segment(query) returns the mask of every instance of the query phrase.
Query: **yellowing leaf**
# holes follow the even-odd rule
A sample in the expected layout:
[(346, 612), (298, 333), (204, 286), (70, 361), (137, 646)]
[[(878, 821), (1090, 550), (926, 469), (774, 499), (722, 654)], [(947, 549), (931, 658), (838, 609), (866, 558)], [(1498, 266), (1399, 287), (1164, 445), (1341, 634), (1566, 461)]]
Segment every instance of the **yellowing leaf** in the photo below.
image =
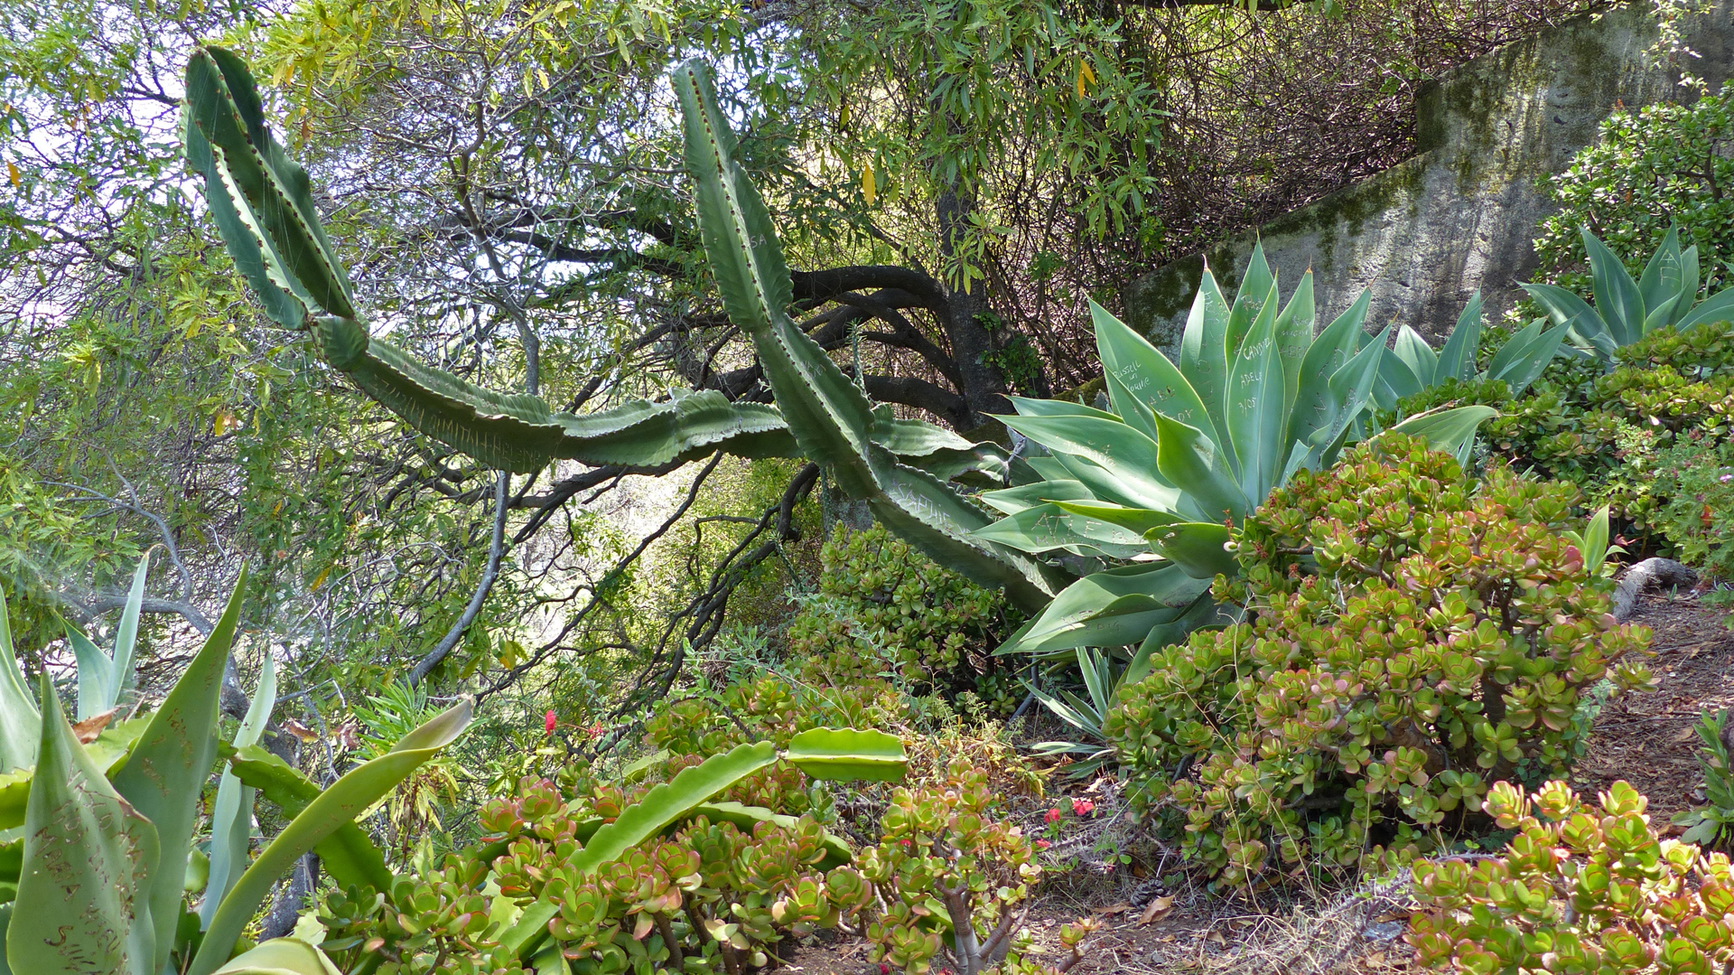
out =
[(213, 428), (215, 436), (221, 437), (230, 431), (239, 428), (239, 420), (231, 413), (223, 412), (214, 417)]
[(311, 590), (318, 590), (326, 581), (331, 571), (331, 566), (326, 566), (313, 581), (310, 587)]
[(864, 166), (862, 177), (862, 189), (865, 200), (870, 205), (875, 202), (877, 193), (875, 174), (871, 162), (866, 162)]
[(1088, 98), (1088, 86), (1095, 84), (1097, 80), (1097, 76), (1087, 60), (1080, 58), (1076, 84), (1077, 95), (1080, 100)]
[(21, 188), (22, 180), (20, 171), (16, 165), (8, 160), (7, 166), (8, 174), (10, 181), (15, 188)]

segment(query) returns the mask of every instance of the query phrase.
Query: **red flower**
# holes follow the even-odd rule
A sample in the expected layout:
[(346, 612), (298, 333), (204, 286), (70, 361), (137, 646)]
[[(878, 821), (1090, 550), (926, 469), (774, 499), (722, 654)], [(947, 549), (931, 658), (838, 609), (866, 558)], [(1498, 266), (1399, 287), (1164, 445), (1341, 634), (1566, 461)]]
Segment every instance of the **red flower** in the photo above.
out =
[(891, 969), (888, 963), (880, 962), (880, 969), (881, 975), (889, 975)]
[(606, 732), (606, 728), (601, 721), (597, 721), (586, 729), (586, 733), (588, 737), (594, 739), (602, 737)]
[(1043, 850), (1050, 848), (1052, 844), (1047, 840), (1043, 839), (1039, 839), (1035, 841), (1036, 848)]
[(1059, 822), (1063, 816), (1061, 809), (1057, 808), (1053, 808), (1048, 810), (1045, 816), (1045, 821), (1050, 824)]
[(556, 710), (550, 709), (546, 712), (545, 719), (545, 725), (546, 733), (551, 734), (555, 731), (557, 724)]
[(1084, 799), (1073, 799), (1072, 801), (1074, 812), (1077, 816), (1082, 817), (1090, 815), (1093, 811), (1095, 807), (1092, 801)]

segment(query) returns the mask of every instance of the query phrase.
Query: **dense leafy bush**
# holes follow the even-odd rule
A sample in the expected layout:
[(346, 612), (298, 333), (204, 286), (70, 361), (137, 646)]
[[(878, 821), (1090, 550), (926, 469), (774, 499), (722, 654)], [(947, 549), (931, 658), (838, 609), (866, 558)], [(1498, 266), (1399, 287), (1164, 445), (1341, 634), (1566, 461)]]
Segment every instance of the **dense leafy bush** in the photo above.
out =
[(1606, 584), (1558, 532), (1565, 527), (1576, 494), (1569, 486), (1532, 482), (1496, 466), (1481, 483), (1466, 478), (1456, 460), (1409, 438), (1387, 437), (1358, 448), (1327, 473), (1304, 473), (1273, 496), (1236, 537), (1242, 580), (1218, 579), (1217, 597), (1248, 607), (1245, 621), (1162, 650), (1144, 681), (1125, 689), (1106, 726), (1135, 782), (1134, 801), (1184, 828), (1183, 851), (1230, 884), (1244, 883), (1279, 864), (1349, 865), (1382, 849), (1403, 857), (1442, 846), (1444, 836), (1473, 816), (1491, 780), (1520, 775), (1536, 778), (1568, 767), (1585, 730), (1577, 712), (1587, 689), (1607, 676), (1623, 689), (1649, 679), (1640, 658), (1648, 631), (1611, 622)]
[(1661, 452), (1686, 438), (1724, 439), (1734, 425), (1734, 325), (1724, 322), (1698, 325), (1681, 332), (1663, 329), (1617, 351), (1618, 367), (1604, 376), (1583, 359), (1575, 366), (1554, 369), (1522, 399), (1502, 406), (1503, 414), (1485, 426), (1488, 444), (1521, 468), (1579, 484), (1593, 504), (1609, 504), (1615, 516), (1640, 529), (1655, 529), (1658, 505), (1666, 504), (1676, 489), (1657, 480), (1679, 457), (1662, 464)]
[(1734, 199), (1725, 190), (1734, 183), (1734, 114), (1726, 94), (1704, 98), (1693, 105), (1659, 104), (1615, 113), (1602, 123), (1600, 138), (1577, 155), (1568, 169), (1554, 179), (1553, 192), (1561, 208), (1544, 221), (1536, 246), (1541, 265), (1538, 278), (1587, 295), (1590, 283), (1578, 237), (1579, 226), (1586, 226), (1624, 258), (1635, 275), (1672, 225), (1680, 227), (1683, 245), (1699, 248), (1700, 280), (1708, 293), (1727, 284), (1728, 274), (1723, 262), (1734, 257)]
[(1600, 807), (1582, 802), (1563, 782), (1553, 781), (1527, 796), (1521, 788), (1501, 782), (1490, 791), (1484, 806), (1500, 827), (1517, 831), (1506, 852), (1497, 858), (1415, 863), (1415, 896), (1430, 912), (1415, 916), (1409, 937), (1423, 963), (1451, 971), (1475, 973), (1547, 971), (1623, 975), (1634, 972), (1709, 973), (1734, 963), (1734, 880), (1727, 857), (1681, 841), (1659, 839), (1644, 812), (1648, 801), (1623, 780), (1600, 796)]
[(991, 654), (1018, 623), (1002, 593), (975, 584), (931, 560), (879, 526), (856, 532), (839, 526), (822, 551), (822, 569), (815, 592), (805, 597), (788, 630), (789, 650), (809, 678), (826, 683), (850, 684), (869, 677), (891, 677), (904, 689), (916, 693), (973, 691), (1004, 713), (1017, 705), (1017, 682)]
[[(1658, 452), (1656, 459), (1657, 481), (1654, 489), (1658, 507), (1653, 517), (1657, 531), (1671, 543), (1680, 559), (1703, 571), (1710, 582), (1734, 582), (1734, 443), (1698, 432), (1679, 438), (1673, 446)], [(1721, 406), (1725, 412), (1734, 406), (1734, 388)], [(1727, 597), (1727, 590), (1717, 588), (1705, 597)]]

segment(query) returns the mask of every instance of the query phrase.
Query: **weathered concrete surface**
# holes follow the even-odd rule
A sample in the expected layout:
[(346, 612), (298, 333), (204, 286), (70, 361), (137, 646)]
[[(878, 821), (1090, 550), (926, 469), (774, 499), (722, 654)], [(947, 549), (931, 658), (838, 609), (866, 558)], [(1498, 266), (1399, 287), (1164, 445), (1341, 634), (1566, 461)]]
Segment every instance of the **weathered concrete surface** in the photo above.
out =
[[(1646, 2), (1596, 18), (1579, 18), (1469, 62), (1426, 91), (1417, 104), (1419, 153), (1393, 168), (1202, 254), (1171, 263), (1135, 281), (1124, 294), (1128, 321), (1162, 345), (1178, 336), (1205, 260), (1224, 283), (1236, 282), (1258, 237), (1286, 292), (1306, 269), (1313, 268), (1321, 322), (1327, 322), (1365, 289), (1373, 291), (1369, 325), (1402, 320), (1431, 338), (1446, 334), (1474, 289), (1483, 290), (1490, 316), (1499, 316), (1521, 293), (1516, 282), (1528, 280), (1537, 265), (1532, 243), (1539, 222), (1552, 208), (1544, 187), (1547, 176), (1563, 171), (1573, 154), (1594, 139), (1598, 123), (1622, 104), (1629, 108), (1688, 95), (1675, 74), (1647, 65), (1643, 54), (1656, 40), (1656, 24)], [(1734, 69), (1734, 0), (1718, 0), (1710, 11), (1687, 22), (1687, 44), (1702, 56), (1693, 69), (1717, 90)]]

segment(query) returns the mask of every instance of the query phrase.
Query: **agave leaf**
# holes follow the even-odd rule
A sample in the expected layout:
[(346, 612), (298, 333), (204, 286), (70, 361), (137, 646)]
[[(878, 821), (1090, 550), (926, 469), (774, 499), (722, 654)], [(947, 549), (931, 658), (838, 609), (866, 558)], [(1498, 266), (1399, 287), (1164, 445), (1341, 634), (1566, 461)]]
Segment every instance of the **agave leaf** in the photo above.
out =
[(343, 975), (318, 947), (296, 938), (288, 937), (266, 941), (234, 958), (215, 971), (212, 975)]
[(1094, 499), (1094, 495), (1081, 483), (1070, 479), (1061, 478), (1043, 480), (1013, 487), (983, 492), (979, 497), (983, 502), (1005, 514), (1012, 514), (1050, 502), (1061, 501), (1088, 501)]
[(136, 641), (150, 558), (148, 550), (135, 570), (126, 602), (117, 628), (110, 669), (109, 696), (88, 714), (84, 713), (83, 701), (79, 702), (80, 719), (119, 706), (122, 696), (130, 689), (134, 678), (134, 661)]
[[(250, 849), (255, 789), (242, 783), (232, 770), (225, 768), (220, 778), (211, 818), (210, 874), (199, 913), (201, 930), (208, 927), (219, 903), (225, 897), (244, 868)], [(264, 730), (276, 699), (276, 680), (274, 658), (267, 652), (259, 682), (233, 743), (238, 748), (254, 745)], [(353, 883), (332, 870), (333, 876), (340, 884)]]
[(1182, 337), (1179, 366), (1212, 416), (1220, 415), (1225, 398), (1228, 379), (1228, 328), (1231, 309), (1207, 267), (1202, 276)]
[(1409, 418), (1391, 427), (1386, 433), (1400, 433), (1423, 438), (1435, 449), (1455, 454), (1461, 462), (1466, 462), (1479, 426), (1499, 412), (1491, 407), (1482, 405), (1469, 405), (1444, 409), (1431, 410)]
[(1067, 587), (1033, 620), (1007, 641), (995, 654), (1022, 652), (1044, 653), (1074, 649), (1081, 646), (1113, 647), (1141, 643), (1153, 626), (1173, 620), (1211, 583), (1190, 576), (1172, 564), (1139, 563), (1090, 574)]
[(1330, 419), (1330, 423), (1315, 430), (1309, 441), (1309, 467), (1324, 467), (1333, 462), (1351, 426), (1365, 408), (1378, 374), (1379, 365), (1386, 352), (1385, 342), (1392, 329), (1388, 328), (1363, 347), (1327, 380), (1328, 395), (1326, 414)]
[(150, 865), (149, 914), (155, 924), (156, 964), (158, 970), (168, 962), (180, 918), (185, 866), (199, 809), (199, 798), (215, 760), (221, 684), (238, 623), (247, 577), (244, 568), (222, 616), (133, 747), (129, 760), (112, 778), (114, 789), (155, 825), (162, 860)]
[(0, 589), (0, 773), (29, 768), (35, 763), (39, 748), (40, 720), (31, 696), (25, 688), (23, 675), (14, 652), (4, 591)]
[(1521, 395), (1544, 371), (1556, 354), (1567, 332), (1565, 327), (1559, 326), (1543, 331), (1546, 319), (1537, 319), (1512, 336), (1495, 355), (1489, 364), (1486, 374), (1489, 379), (1504, 380), (1513, 395)]
[[(129, 754), (134, 744), (150, 722), (149, 716), (127, 720), (107, 726), (96, 739), (84, 746), (86, 755), (106, 775), (112, 776), (114, 770)], [(0, 775), (0, 831), (9, 830), (22, 825), (25, 821), (30, 791), (35, 772), (33, 766)]]
[(1231, 310), (1226, 341), (1226, 353), (1230, 361), (1234, 359), (1257, 319), (1268, 310), (1274, 315), (1278, 298), (1276, 277), (1271, 271), (1262, 248), (1262, 241), (1257, 241), (1251, 254)]
[(882, 731), (847, 728), (816, 728), (794, 735), (783, 757), (812, 777), (827, 780), (899, 781), (903, 778), (907, 765), (907, 757), (900, 739)]
[(1229, 518), (1240, 522), (1249, 508), (1248, 499), (1226, 469), (1216, 445), (1207, 440), (1196, 428), (1159, 414), (1157, 419), (1160, 435), (1157, 465), (1163, 476), (1181, 490), (1179, 504), (1163, 506), (1168, 510), (1176, 510), (1197, 520)]
[[(1215, 442), (1220, 439), (1210, 413), (1196, 390), (1176, 366), (1158, 349), (1110, 313), (1092, 301), (1090, 307), (1104, 372), (1114, 378), (1127, 395), (1127, 401), (1136, 406), (1150, 405), (1143, 413), (1161, 412), (1201, 430)], [(1117, 400), (1116, 405), (1121, 416), (1130, 419)], [(1155, 434), (1153, 426), (1144, 432), (1154, 440)]]
[(1734, 287), (1730, 287), (1692, 307), (1682, 316), (1675, 327), (1682, 331), (1707, 322), (1725, 321), (1734, 320)]
[(387, 753), (345, 774), (309, 804), (260, 854), (217, 908), (204, 939), (187, 971), (189, 975), (210, 975), (231, 956), (239, 936), (275, 882), (300, 857), (356, 817), (461, 734), (471, 720), (471, 705), (466, 701), (447, 710), (405, 736)]
[(1035, 505), (1017, 512), (975, 531), (976, 536), (1020, 551), (1036, 554), (1061, 549), (1076, 551), (1081, 548), (1089, 548), (1121, 558), (1130, 558), (1146, 552), (1147, 548), (1140, 534), (1109, 523), (1068, 510), (1062, 502)]
[(1012, 403), (1018, 415), (1024, 417), (1082, 417), (1116, 421), (1123, 419), (1116, 414), (1098, 409), (1088, 405), (1065, 400), (1051, 399), (1036, 399), (1007, 395), (1007, 400)]
[(1638, 285), (1632, 278), (1621, 260), (1584, 226), (1580, 231), (1592, 273), (1592, 283), (1596, 301), (1596, 309), (1611, 331), (1617, 345), (1624, 346), (1642, 337), (1645, 312)]
[[(1398, 375), (1403, 375), (1404, 388), (1397, 390), (1399, 398), (1410, 395), (1433, 385), (1444, 376), (1439, 369), (1439, 356), (1415, 330), (1407, 325), (1400, 325), (1395, 342), (1385, 360), (1387, 364), (1397, 364), (1404, 368)], [(1381, 375), (1387, 375), (1382, 368)]]
[(1299, 286), (1278, 315), (1275, 324), (1275, 335), (1284, 376), (1284, 429), (1279, 431), (1279, 436), (1286, 433), (1286, 421), (1297, 399), (1301, 366), (1312, 343), (1317, 325), (1317, 315), (1312, 272), (1310, 267), (1302, 276)]
[[(1279, 474), (1279, 464), (1288, 446), (1280, 441), (1288, 425), (1283, 367), (1275, 335), (1276, 297), (1273, 283), (1270, 294), (1239, 347), (1232, 356), (1223, 409), (1231, 450), (1222, 443), (1213, 444), (1233, 469), (1233, 459), (1237, 457), (1240, 491), (1246, 498), (1262, 498)], [(1162, 436), (1166, 438), (1168, 429), (1164, 425)]]
[(1357, 352), (1356, 341), (1362, 330), (1370, 302), (1370, 292), (1363, 291), (1354, 304), (1340, 315), (1315, 338), (1301, 362), (1296, 397), (1291, 410), (1285, 442), (1309, 443), (1316, 431), (1334, 426), (1339, 402), (1331, 395), (1331, 379)]
[(63, 621), (66, 637), (74, 652), (77, 663), (76, 682), (76, 718), (82, 721), (109, 708), (99, 706), (100, 702), (112, 700), (114, 696), (111, 684), (113, 677), (113, 661), (95, 643), (78, 628), (69, 622)]
[[(11, 924), (6, 931), (6, 958), (13, 969), (33, 975), (158, 975), (156, 928), (151, 917), (151, 870), (159, 859), (157, 828), (121, 797), (77, 741), (62, 712), (49, 675), (41, 675), (41, 747), (36, 763), (39, 777), (30, 794), (20, 881)], [(175, 863), (171, 880), (178, 891), (184, 860)]]
[(1462, 311), (1446, 341), (1437, 356), (1433, 381), (1438, 382), (1447, 379), (1469, 380), (1474, 375), (1476, 363), (1475, 356), (1480, 343), (1483, 303), (1481, 292), (1477, 289)]
[(1223, 524), (1190, 522), (1173, 524), (1152, 529), (1145, 534), (1154, 551), (1171, 561), (1189, 575), (1204, 580), (1213, 580), (1219, 573), (1236, 574), (1237, 568), (1234, 557), (1225, 547), (1230, 539), (1230, 529)]
[[(1001, 416), (1007, 427), (1042, 444), (1053, 451), (1082, 458), (1105, 470), (1116, 488), (1114, 495), (1128, 499), (1133, 506), (1166, 507), (1180, 485), (1158, 474), (1158, 444), (1118, 419), (1097, 419), (1083, 416), (1063, 417)], [(1062, 463), (1070, 459), (1062, 456)]]
[(1069, 513), (1116, 526), (1140, 539), (1152, 529), (1171, 525), (1186, 520), (1174, 513), (1134, 508), (1102, 503), (1055, 501), (1055, 506)]
[(1689, 304), (1695, 297), (1696, 288), (1689, 294), (1682, 294), (1684, 274), (1677, 227), (1671, 227), (1638, 279), (1638, 292), (1645, 315), (1645, 332), (1652, 328), (1650, 321), (1664, 326), (1674, 321), (1674, 312), (1685, 310), (1678, 305), (1683, 301)]

